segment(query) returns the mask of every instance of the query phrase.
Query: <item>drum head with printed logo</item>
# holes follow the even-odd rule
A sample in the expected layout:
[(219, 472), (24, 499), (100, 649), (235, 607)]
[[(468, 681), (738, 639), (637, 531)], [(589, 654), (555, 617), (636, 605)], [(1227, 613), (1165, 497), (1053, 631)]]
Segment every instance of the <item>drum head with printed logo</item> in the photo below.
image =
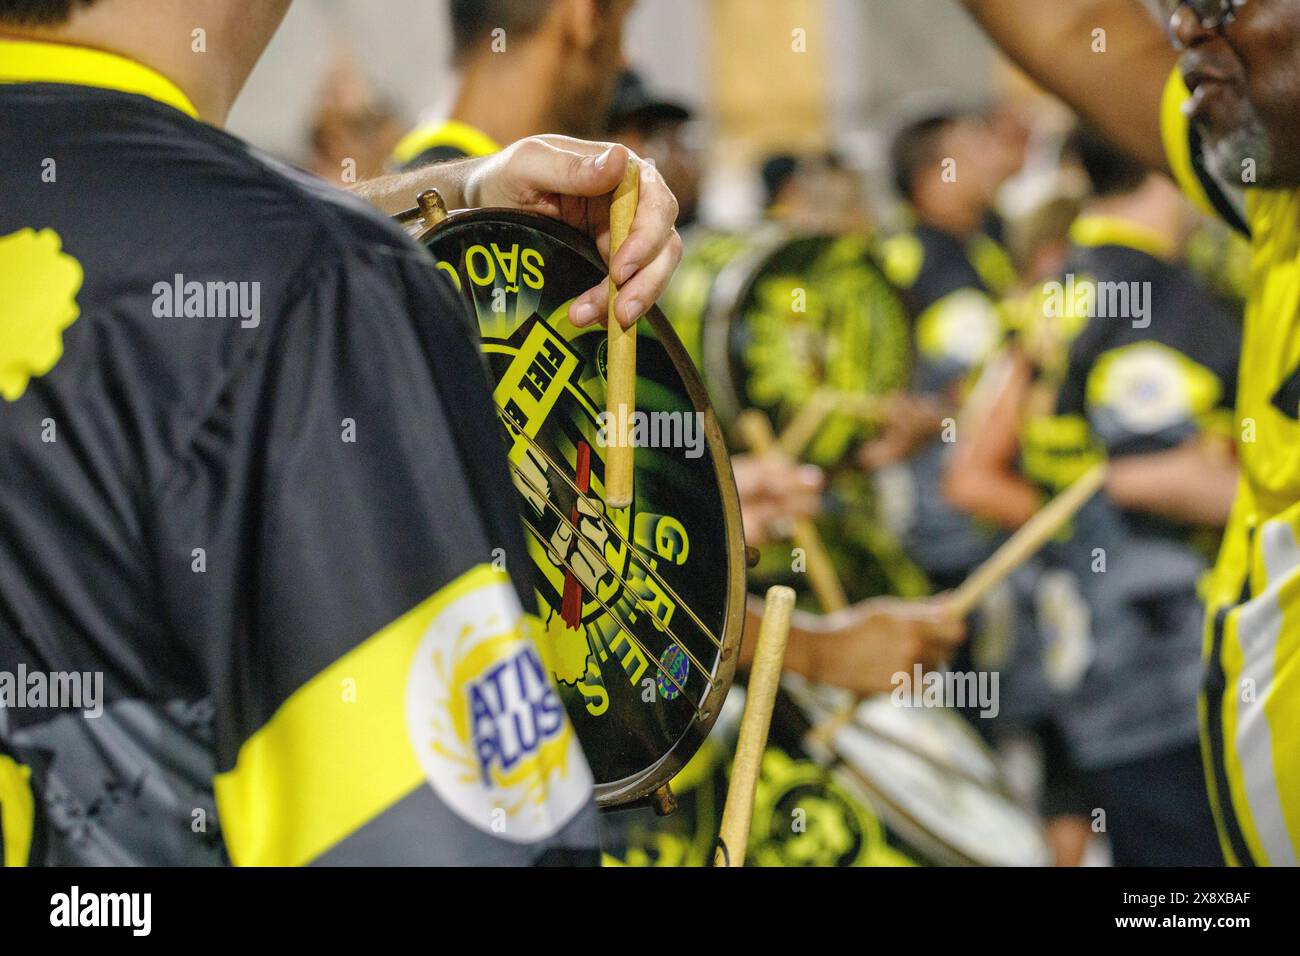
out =
[(828, 415), (810, 438), (801, 457), (827, 467), (837, 465), (875, 432), (874, 422), (849, 400), (884, 395), (905, 388), (910, 369), (909, 322), (903, 301), (871, 257), (867, 240), (857, 236), (796, 236), (770, 232), (721, 270), (712, 289), (702, 331), (702, 361), (711, 394), (725, 425), (743, 410), (754, 408), (767, 412), (779, 434), (816, 395), (828, 394), (845, 398), (845, 407)]
[(577, 329), (566, 318), (571, 301), (606, 276), (603, 262), (587, 238), (551, 220), (510, 211), (482, 210), (454, 214), (420, 236), (475, 318), (491, 377), (517, 498), (501, 505), (519, 509), (528, 542), (538, 603), (540, 645), (593, 771), (597, 803), (616, 807), (645, 797), (667, 782), (693, 756), (715, 720), (734, 674), (744, 611), (744, 560), (739, 504), (721, 434), (694, 367), (657, 308), (639, 326), (634, 502), (628, 510), (605, 507), (603, 419), (606, 402), (606, 329)]

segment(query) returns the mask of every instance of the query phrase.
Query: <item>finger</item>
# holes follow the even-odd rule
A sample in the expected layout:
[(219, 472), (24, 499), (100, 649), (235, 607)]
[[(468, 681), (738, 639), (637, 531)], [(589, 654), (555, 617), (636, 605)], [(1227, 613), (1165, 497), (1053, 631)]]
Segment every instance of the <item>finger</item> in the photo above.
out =
[(607, 282), (587, 291), (574, 300), (569, 309), (568, 318), (575, 327), (584, 328), (598, 324), (604, 324), (608, 309), (608, 297)]
[(793, 518), (813, 518), (818, 516), (821, 511), (822, 502), (820, 494), (801, 494), (788, 499), (786, 503), (786, 509)]
[(966, 633), (964, 622), (956, 619), (948, 618), (941, 621), (926, 624), (925, 637), (928, 642), (945, 648), (949, 650), (959, 645), (964, 641)]
[[(640, 161), (641, 171), (637, 209), (631, 230), (610, 264), (613, 279), (621, 287), (649, 263), (658, 261), (666, 246), (674, 245), (678, 247), (677, 259), (680, 260), (680, 240), (675, 231), (679, 208), (677, 200), (659, 172), (651, 163)], [(655, 295), (646, 301), (652, 302), (659, 297)]]
[[(665, 291), (682, 257), (682, 245), (680, 237), (674, 229), (669, 240), (661, 250), (657, 258), (620, 288), (616, 308), (617, 319), (625, 327), (629, 327), (642, 317)], [(588, 290), (574, 300), (569, 311), (569, 319), (575, 327), (583, 328), (597, 324), (606, 324), (609, 297), (608, 282), (603, 282)]]
[(820, 495), (824, 489), (825, 479), (822, 469), (814, 465), (808, 464), (802, 464), (797, 469), (795, 478), (797, 487), (810, 494)]
[(682, 257), (682, 244), (674, 229), (669, 240), (650, 263), (635, 273), (631, 279), (621, 285), (615, 304), (615, 314), (618, 321), (626, 328), (635, 324), (662, 295), (667, 288)]
[(671, 239), (677, 224), (677, 199), (654, 164), (641, 160), (641, 185), (637, 200), (637, 216), (632, 221), (632, 228), (610, 265), (610, 270), (615, 282), (622, 286), (644, 265), (655, 259)]

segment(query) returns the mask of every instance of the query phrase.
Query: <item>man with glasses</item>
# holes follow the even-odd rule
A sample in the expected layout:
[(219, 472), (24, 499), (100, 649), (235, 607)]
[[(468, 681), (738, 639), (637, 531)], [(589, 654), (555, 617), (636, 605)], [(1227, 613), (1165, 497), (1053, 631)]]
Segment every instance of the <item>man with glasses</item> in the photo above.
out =
[(1237, 400), (1241, 480), (1222, 550), (1207, 590), (1206, 673), (1201, 698), (1202, 753), (1223, 851), (1230, 864), (1296, 864), (1300, 855), (1300, 268), (1300, 0), (1161, 0), (1167, 35), (1136, 0), (962, 0), (1010, 57), (1120, 145), (1156, 169), (1170, 173), (1195, 201), (1251, 237), (1252, 263)]

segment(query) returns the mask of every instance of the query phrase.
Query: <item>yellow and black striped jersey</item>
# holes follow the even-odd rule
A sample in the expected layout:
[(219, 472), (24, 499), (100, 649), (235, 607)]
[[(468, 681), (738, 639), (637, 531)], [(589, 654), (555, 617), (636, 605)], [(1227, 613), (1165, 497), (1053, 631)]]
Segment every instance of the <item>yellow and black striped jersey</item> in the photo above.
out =
[(1168, 82), (1162, 110), (1162, 128), (1168, 160), (1181, 186), (1204, 210), (1214, 212), (1250, 234), (1251, 258), (1236, 406), (1241, 476), (1237, 498), (1209, 590), (1206, 642), (1207, 675), (1202, 700), (1202, 736), (1211, 793), (1225, 852), (1234, 864), (1295, 864), (1300, 861), (1300, 191), (1293, 189), (1229, 188), (1209, 175), (1203, 162), (1200, 135), (1180, 110), (1189, 93), (1177, 71)]
[(203, 122), (177, 86), (139, 64), (87, 49), (0, 40), (0, 416), (0, 817), (6, 863), (137, 864), (514, 864), (544, 861), (598, 861), (590, 772), (520, 609), (532, 583), (484, 368), (460, 306), (425, 253), (366, 204), (274, 162)]

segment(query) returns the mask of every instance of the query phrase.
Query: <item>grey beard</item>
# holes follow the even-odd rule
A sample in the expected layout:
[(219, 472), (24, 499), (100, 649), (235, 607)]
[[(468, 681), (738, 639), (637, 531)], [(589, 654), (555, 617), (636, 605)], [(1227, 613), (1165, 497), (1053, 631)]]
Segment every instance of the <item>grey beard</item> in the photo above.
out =
[[(1206, 165), (1210, 173), (1221, 182), (1234, 188), (1267, 187), (1276, 186), (1277, 166), (1274, 149), (1263, 124), (1253, 110), (1249, 110), (1240, 125), (1218, 142), (1211, 142), (1207, 135), (1204, 140)], [(1247, 164), (1253, 161), (1253, 169)]]

